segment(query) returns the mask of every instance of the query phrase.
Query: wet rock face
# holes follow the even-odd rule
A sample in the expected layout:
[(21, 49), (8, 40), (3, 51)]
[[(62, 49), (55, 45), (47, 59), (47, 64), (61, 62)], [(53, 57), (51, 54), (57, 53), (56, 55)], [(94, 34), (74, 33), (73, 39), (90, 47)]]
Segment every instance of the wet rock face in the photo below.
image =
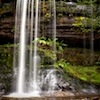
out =
[[(43, 84), (40, 84), (40, 86), (43, 92), (44, 91), (49, 91), (48, 89), (49, 87), (55, 91), (62, 91), (67, 92), (69, 91), (70, 93), (81, 94), (99, 94), (100, 92), (100, 87), (98, 87), (94, 85), (85, 83), (85, 82), (79, 80), (72, 77), (67, 74), (66, 75), (66, 80), (63, 76), (65, 73), (61, 71), (59, 71), (55, 69), (54, 70), (50, 69), (51, 70), (44, 70), (43, 72), (43, 70), (39, 73), (42, 75), (39, 75), (43, 77), (39, 79), (41, 80), (39, 81)], [(52, 77), (53, 75), (53, 79)], [(50, 82), (51, 80), (51, 84)]]
[[(40, 82), (39, 80), (37, 84), (40, 86), (41, 90), (42, 90), (40, 95), (45, 96), (66, 97), (67, 95), (67, 97), (71, 96), (69, 97), (73, 98), (73, 96), (77, 96), (78, 94), (78, 98), (79, 98), (79, 95), (96, 95), (100, 94), (100, 87), (97, 87), (97, 86), (85, 83), (72, 77), (67, 74), (66, 74), (66, 78), (63, 77), (63, 76), (65, 73), (62, 71), (55, 69), (43, 69), (39, 71), (40, 77), (39, 75), (40, 79)], [(45, 98), (26, 98), (28, 99), (24, 98), (21, 99), (17, 98), (4, 98), (0, 100), (52, 100), (52, 97), (51, 99), (49, 98), (43, 99)], [(5, 86), (2, 84), (0, 84), (0, 95), (2, 96), (5, 92)], [(66, 98), (55, 98), (55, 100), (66, 100)], [(53, 89), (54, 91), (49, 92), (50, 89)], [(55, 83), (55, 78), (56, 78), (56, 82)], [(77, 99), (80, 100), (81, 100), (83, 99)], [(86, 100), (88, 100), (87, 98)], [(97, 100), (99, 100), (98, 98)], [(56, 77), (55, 76), (56, 74)]]
[(0, 83), (0, 96), (4, 95), (5, 91), (5, 87), (4, 84)]
[[(9, 73), (4, 73), (3, 74), (2, 69), (0, 69), (0, 95), (5, 94), (9, 92), (10, 92), (12, 83), (12, 80), (13, 74)], [(5, 67), (3, 66), (2, 66), (3, 68)]]
[[(50, 95), (48, 94), (49, 92), (46, 94), (47, 91), (57, 91), (57, 96), (61, 91), (61, 93), (64, 92), (64, 94), (70, 93), (73, 94), (98, 94), (100, 93), (100, 86), (96, 86), (92, 84), (88, 84), (84, 82), (74, 78), (70, 76), (66, 73), (65, 73), (62, 71), (55, 69), (43, 69), (39, 71), (39, 74), (38, 79), (39, 79), (37, 84), (39, 85), (42, 92), (42, 95)], [(11, 84), (10, 82), (9, 84), (9, 80), (7, 82), (7, 79), (9, 79), (11, 80), (12, 75), (8, 75), (8, 77), (6, 80), (7, 83), (0, 83), (0, 95), (10, 92), (9, 88)], [(64, 74), (66, 74), (66, 78), (65, 79)], [(14, 86), (15, 88), (15, 84), (16, 84), (15, 82)]]

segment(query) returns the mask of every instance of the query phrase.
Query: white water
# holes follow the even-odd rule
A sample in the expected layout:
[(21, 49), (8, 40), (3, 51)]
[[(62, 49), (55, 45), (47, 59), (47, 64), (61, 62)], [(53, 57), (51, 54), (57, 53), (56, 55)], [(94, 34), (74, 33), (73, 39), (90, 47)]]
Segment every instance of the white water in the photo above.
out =
[(27, 0), (24, 0), (23, 3), (23, 9), (22, 7), (23, 11), (22, 9), (23, 13), (22, 11), (21, 25), (20, 39), (20, 44), (19, 57), (19, 62), (18, 67), (19, 65), (19, 71), (18, 75), (20, 75), (18, 77), (17, 90), (18, 93), (23, 93), (24, 91), (24, 85), (25, 79), (24, 81), (25, 77), (25, 54), (26, 46), (25, 45), (26, 39), (25, 34), (26, 36), (26, 20), (27, 6)]
[[(53, 14), (54, 15), (53, 18), (53, 23), (52, 21), (53, 25), (52, 24), (53, 28), (53, 34), (52, 38), (54, 39), (53, 49), (54, 57), (54, 65), (56, 61), (56, 52), (57, 54), (56, 45), (56, 4), (55, 0), (54, 0), (51, 2)], [(48, 73), (47, 77), (48, 77), (50, 81), (49, 80), (49, 85), (48, 92), (51, 92), (51, 94), (56, 90), (54, 89), (57, 82), (56, 73), (50, 74), (55, 70), (52, 70)]]
[(46, 77), (45, 76), (45, 81), (48, 80), (49, 82), (48, 88), (49, 86), (48, 90), (48, 93), (52, 94), (55, 90), (56, 82), (57, 84), (56, 74), (54, 69), (50, 69), (52, 70), (48, 70), (48, 73)]
[[(17, 96), (21, 97), (35, 96), (39, 96), (39, 88), (37, 84), (37, 66), (39, 66), (39, 61), (40, 59), (38, 55), (37, 57), (37, 41), (35, 41), (37, 39), (38, 35), (38, 6), (39, 0), (36, 0), (36, 8), (35, 25), (34, 24), (34, 0), (19, 0), (17, 1), (16, 10), (16, 15), (15, 36), (15, 43), (19, 43), (19, 48), (18, 46), (19, 53), (18, 51), (18, 55), (16, 58), (16, 52), (17, 50), (15, 46), (14, 51), (14, 70), (17, 74), (17, 79), (16, 92), (13, 93), (9, 96)], [(34, 41), (34, 50), (33, 49), (33, 42), (32, 44), (33, 38), (33, 27), (35, 26), (35, 31)], [(27, 66), (27, 62), (25, 61), (28, 61), (29, 65), (29, 71), (28, 73), (26, 68)], [(30, 49), (28, 53), (27, 49), (28, 51), (27, 46), (30, 45)], [(18, 72), (16, 72), (16, 67), (18, 67)], [(28, 86), (26, 84), (29, 79)], [(18, 40), (16, 39), (17, 35), (19, 39)], [(27, 74), (29, 75), (28, 77), (26, 76)], [(15, 72), (14, 74), (16, 75)], [(28, 80), (26, 79), (29, 78)], [(29, 40), (29, 44), (28, 42)], [(33, 54), (33, 50), (34, 52)]]
[(34, 91), (37, 91), (38, 88), (37, 83), (37, 67), (38, 61), (37, 63), (38, 59), (37, 50), (37, 45), (38, 31), (38, 14), (39, 4), (39, 0), (36, 0), (36, 10), (35, 23), (35, 28), (34, 41), (35, 41), (34, 44), (34, 55), (33, 60), (34, 62), (33, 67), (34, 65), (33, 69), (34, 67), (33, 72), (34, 70), (33, 74), (34, 72), (33, 79), (34, 77), (33, 84), (34, 88), (35, 86)]
[[(41, 90), (38, 84), (39, 77), (38, 76), (38, 69), (40, 66), (40, 61), (41, 59), (37, 51), (38, 45), (37, 40), (39, 33), (40, 23), (40, 19), (41, 15), (39, 9), (39, 0), (33, 1), (35, 0), (17, 0), (16, 13), (16, 23), (15, 27), (16, 29), (15, 34), (15, 38), (18, 36), (18, 41), (16, 38), (15, 40), (15, 44), (18, 43), (19, 43), (19, 45), (18, 49), (15, 46), (14, 51), (14, 69), (17, 74), (16, 75), (17, 78), (16, 92), (13, 93), (8, 96), (15, 97), (24, 97), (41, 96), (39, 95), (41, 91)], [(55, 0), (53, 0), (53, 2), (50, 0), (50, 8), (51, 16), (53, 12), (53, 20), (49, 23), (52, 23), (52, 29), (53, 27), (52, 35), (53, 33), (52, 38), (55, 39), (56, 37), (56, 9)], [(52, 82), (53, 80), (55, 84), (57, 80), (56, 79), (56, 74), (54, 75), (50, 75), (52, 74), (48, 73), (48, 77), (50, 80), (49, 84), (48, 91), (52, 91), (54, 90), (52, 87)], [(55, 58), (54, 63), (56, 62), (56, 41), (54, 41), (53, 48), (52, 48), (54, 55)], [(16, 54), (17, 50), (19, 50), (17, 57)], [(33, 43), (33, 33), (34, 35), (34, 44)], [(28, 46), (30, 46), (30, 49), (27, 49)], [(52, 77), (54, 77), (54, 79), (52, 80)], [(35, 6), (35, 10), (34, 12), (34, 8)], [(33, 44), (34, 46), (34, 50), (33, 48)], [(35, 11), (35, 15), (34, 13)]]
[[(34, 10), (33, 7), (34, 7), (34, 0), (29, 0), (29, 7), (28, 7), (29, 9), (28, 8), (29, 16), (28, 17), (29, 17), (28, 25), (30, 25), (30, 28), (29, 28), (30, 30), (29, 30), (29, 33), (30, 33), (30, 40), (29, 41), (30, 41), (30, 53), (29, 53), (29, 64), (31, 65), (29, 66), (29, 71), (30, 73), (29, 73), (29, 82), (30, 83), (28, 87), (28, 91), (30, 92), (31, 91), (34, 89), (30, 87), (32, 84), (33, 77), (32, 76), (33, 76), (33, 72), (32, 71), (33, 71), (33, 50), (32, 47), (33, 47), (32, 45), (33, 45), (32, 42), (33, 41), (33, 27), (34, 25), (33, 25), (33, 21), (34, 21)], [(31, 10), (31, 14), (30, 14), (30, 10)], [(32, 4), (32, 5), (31, 4)], [(30, 5), (31, 5), (31, 6)], [(31, 18), (30, 17), (31, 17)], [(31, 22), (30, 22), (31, 21)], [(31, 29), (30, 28), (31, 28)]]

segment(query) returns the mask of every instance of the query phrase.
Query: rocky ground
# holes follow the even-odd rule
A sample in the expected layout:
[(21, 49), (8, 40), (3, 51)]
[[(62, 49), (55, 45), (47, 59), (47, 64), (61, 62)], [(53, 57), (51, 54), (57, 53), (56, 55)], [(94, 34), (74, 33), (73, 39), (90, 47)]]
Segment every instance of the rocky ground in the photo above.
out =
[[(9, 97), (2, 97), (0, 100), (100, 100), (100, 96), (98, 95), (91, 95), (85, 96), (87, 95), (81, 96), (82, 95), (78, 96), (80, 95), (76, 96), (68, 96), (64, 95), (62, 96), (58, 95), (60, 96), (49, 96), (35, 97), (23, 98)], [(61, 92), (60, 94), (62, 94)]]
[[(96, 98), (100, 98), (100, 87), (96, 86), (92, 84), (85, 83), (79, 80), (69, 76), (70, 75), (66, 75), (67, 77), (67, 78), (66, 80), (63, 76), (64, 72), (57, 70), (53, 69), (55, 70), (50, 69), (48, 70), (44, 70), (44, 71), (42, 70), (38, 73), (41, 74), (42, 79), (44, 76), (44, 80), (40, 80), (40, 83), (37, 84), (40, 85), (42, 92), (40, 94), (41, 96), (56, 97), (67, 97), (71, 98), (72, 96), (73, 100), (75, 98), (86, 98), (84, 99), (77, 99), (80, 100), (89, 100), (91, 99), (85, 99), (88, 98), (92, 98), (91, 100), (100, 100), (98, 99), (93, 99)], [(1, 98), (4, 94), (5, 96), (5, 89), (1, 83), (0, 86), (0, 96)], [(48, 89), (49, 87), (54, 90), (53, 92), (49, 92)], [(55, 81), (54, 74), (55, 72), (57, 76), (56, 77), (57, 80), (55, 84)], [(48, 87), (48, 83), (49, 81), (53, 83)], [(64, 99), (56, 99), (59, 100), (67, 100), (63, 98)], [(11, 100), (9, 99), (1, 99), (4, 100)], [(51, 99), (46, 99), (49, 100)], [(33, 98), (32, 100), (34, 100)], [(41, 98), (40, 100), (42, 100)]]

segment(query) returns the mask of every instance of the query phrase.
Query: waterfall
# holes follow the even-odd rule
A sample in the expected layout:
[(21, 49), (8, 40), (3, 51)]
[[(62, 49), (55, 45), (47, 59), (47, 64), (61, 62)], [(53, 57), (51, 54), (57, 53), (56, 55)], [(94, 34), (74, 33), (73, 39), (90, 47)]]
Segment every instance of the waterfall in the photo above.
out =
[[(16, 11), (15, 29), (15, 39), (14, 56), (14, 77), (16, 77), (16, 91), (9, 96), (13, 96), (21, 97), (34, 96), (39, 96), (41, 91), (41, 89), (38, 83), (39, 81), (38, 71), (40, 66), (40, 61), (41, 59), (38, 53), (38, 44), (37, 39), (38, 39), (40, 35), (41, 23), (40, 19), (41, 19), (41, 13), (39, 5), (41, 5), (41, 1), (39, 0), (17, 0)], [(54, 41), (52, 49), (55, 59), (52, 66), (54, 66), (55, 61), (56, 63), (56, 5), (55, 0), (51, 0), (49, 1), (50, 5), (50, 15), (52, 15), (49, 24), (50, 22), (50, 26), (52, 29), (52, 36), (51, 36), (55, 41)], [(56, 74), (52, 75), (48, 73), (48, 79), (50, 79), (50, 81), (48, 84), (48, 91), (50, 92), (54, 91), (54, 90), (51, 84), (52, 84), (52, 78), (53, 76), (53, 81), (55, 81), (54, 83), (56, 83), (57, 79), (56, 81)], [(50, 72), (54, 71), (53, 70), (52, 68)], [(42, 15), (43, 18), (45, 16), (43, 15)], [(54, 86), (56, 84), (52, 85)], [(44, 0), (42, 1), (45, 2)], [(44, 7), (44, 2), (43, 5)], [(41, 81), (40, 83), (42, 84)]]
[[(53, 13), (52, 27), (52, 34), (53, 32), (52, 37), (54, 41), (52, 50), (54, 55), (54, 65), (56, 61), (56, 51), (57, 53), (56, 46), (56, 4), (55, 0), (53, 0), (51, 3), (52, 7), (51, 5), (51, 9)], [(52, 73), (53, 69), (50, 69), (52, 70), (48, 73), (47, 77), (48, 75), (50, 82), (49, 83), (48, 92), (52, 92), (50, 93), (54, 92), (54, 87), (57, 81), (56, 74), (57, 73), (51, 74), (49, 73)], [(54, 84), (52, 84), (53, 82), (51, 81), (54, 81)], [(50, 1), (51, 1), (52, 0), (50, 0)], [(52, 14), (51, 13), (51, 15), (52, 15)]]
[(18, 91), (17, 89), (18, 93), (20, 93), (24, 92), (24, 86), (25, 78), (24, 80), (25, 76), (25, 57), (26, 59), (25, 55), (26, 57), (25, 53), (26, 47), (25, 43), (26, 41), (26, 36), (25, 38), (26, 34), (26, 27), (25, 29), (26, 23), (26, 15), (27, 11), (26, 13), (27, 9), (27, 0), (24, 0), (23, 5), (22, 12), (23, 10), (22, 14), (21, 23), (20, 39), (20, 43), (19, 52), (19, 59), (18, 57), (19, 61), (19, 65), (18, 63), (19, 69), (18, 77), (18, 81), (17, 85), (19, 85), (17, 87)]
[[(37, 96), (38, 94), (38, 92), (36, 92), (38, 88), (37, 83), (37, 66), (39, 66), (38, 62), (39, 62), (40, 59), (38, 55), (37, 54), (37, 41), (36, 41), (38, 37), (38, 20), (39, 0), (33, 1), (35, 0), (17, 0), (16, 11), (15, 35), (15, 43), (16, 44), (18, 44), (18, 47), (15, 46), (14, 51), (14, 71), (18, 72), (17, 73), (16, 78), (17, 76), (16, 85), (16, 92), (12, 95), (20, 95), (20, 96), (33, 93), (34, 91), (37, 93), (31, 95), (35, 96), (33, 95)], [(34, 50), (33, 47), (33, 33), (34, 35)], [(34, 7), (36, 7), (35, 10), (34, 12)], [(34, 13), (35, 11), (35, 15), (34, 17)], [(16, 52), (18, 52), (17, 54), (16, 56)], [(35, 30), (34, 28), (35, 26)], [(28, 47), (29, 45), (29, 49)], [(34, 6), (35, 5), (37, 6)]]

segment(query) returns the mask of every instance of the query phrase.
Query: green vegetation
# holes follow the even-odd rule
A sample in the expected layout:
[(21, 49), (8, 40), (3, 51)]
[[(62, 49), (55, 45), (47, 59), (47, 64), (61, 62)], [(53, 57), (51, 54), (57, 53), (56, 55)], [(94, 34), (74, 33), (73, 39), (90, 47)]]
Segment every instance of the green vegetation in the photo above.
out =
[(91, 83), (98, 85), (100, 85), (100, 67), (98, 66), (83, 66), (85, 67), (81, 66), (75, 66), (74, 64), (74, 66), (70, 64), (67, 62), (65, 61), (67, 60), (62, 59), (58, 61), (55, 65), (56, 68), (60, 68), (64, 70), (64, 71), (70, 75), (79, 79), (86, 82)]
[(1, 45), (3, 46), (0, 45), (0, 82), (4, 84), (5, 84), (6, 91), (10, 89), (10, 85), (12, 85), (8, 83), (11, 83), (12, 77), (13, 61), (13, 46), (11, 45), (3, 45), (5, 46)]
[(97, 0), (77, 0), (77, 3), (80, 4), (84, 4), (88, 5), (96, 3)]
[(55, 44), (58, 52), (59, 52), (63, 51), (63, 47), (64, 47), (68, 46), (62, 42), (64, 41), (59, 42), (57, 39), (56, 37), (56, 39), (52, 39), (47, 37), (40, 37), (42, 38), (38, 38), (37, 41), (39, 44), (40, 48), (45, 48), (45, 46), (47, 50), (47, 46), (49, 50), (50, 48), (52, 51)]
[[(66, 45), (63, 45), (62, 41), (61, 44), (58, 42), (57, 41), (58, 45), (59, 43), (60, 45), (63, 50), (60, 50), (63, 52), (57, 53), (57, 62), (55, 64), (55, 68), (61, 69), (70, 75), (86, 82), (91, 83), (98, 85), (100, 85), (100, 67), (95, 65), (94, 63), (94, 65), (96, 66), (91, 66), (91, 64), (89, 62), (91, 58), (90, 56), (89, 58), (89, 55), (91, 51), (87, 50), (87, 52), (85, 56), (84, 55), (84, 51), (81, 50), (83, 49), (79, 49), (65, 48), (65, 49), (62, 47)], [(55, 60), (54, 57), (52, 50), (49, 48), (48, 47), (48, 46), (52, 46), (53, 42), (54, 41), (49, 38), (48, 39), (43, 37), (44, 38), (40, 38), (39, 42), (42, 46), (43, 47), (45, 45), (47, 45), (44, 50), (43, 48), (39, 50), (43, 52), (44, 52), (45, 57), (49, 58), (49, 62), (48, 60), (46, 63), (44, 59), (45, 64), (44, 62), (43, 64), (45, 65), (46, 64), (49, 64), (47, 63), (48, 61), (50, 65), (51, 64), (53, 63), (50, 63), (50, 61), (53, 62)], [(100, 53), (95, 53), (95, 56), (93, 56), (98, 58)], [(87, 60), (87, 62), (85, 61), (83, 60)], [(96, 61), (95, 63), (97, 63), (97, 59)], [(86, 57), (86, 58), (83, 57), (87, 56)], [(86, 62), (86, 64), (83, 63)], [(65, 55), (64, 53), (65, 51)], [(71, 55), (70, 53), (71, 51)], [(73, 51), (73, 55), (72, 53)], [(67, 56), (66, 54), (67, 52)], [(59, 48), (59, 45), (58, 46)]]
[[(49, 65), (47, 64), (51, 65), (55, 62), (54, 61), (58, 59), (56, 55), (58, 54), (62, 54), (62, 53), (64, 49), (62, 48), (68, 46), (61, 41), (60, 43), (57, 39), (53, 39), (45, 37), (42, 37), (37, 39), (38, 45), (38, 50), (40, 53), (41, 58), (45, 59), (43, 60), (42, 60), (41, 64), (44, 65)], [(56, 51), (54, 51), (54, 47), (56, 44)]]
[[(58, 69), (62, 69), (65, 72), (74, 77), (89, 83), (94, 83), (92, 84), (100, 85), (100, 67), (98, 66), (100, 61), (99, 62), (99, 58), (100, 52), (95, 52), (94, 61), (94, 65), (91, 65), (89, 61), (90, 61), (90, 56), (89, 58), (90, 52), (90, 50), (87, 50), (86, 54), (84, 56), (84, 52), (83, 49), (73, 48), (69, 48), (65, 47), (66, 45), (62, 42), (58, 42), (57, 40), (57, 49), (58, 47), (56, 54), (58, 55), (55, 55), (51, 47), (53, 46), (55, 40), (49, 39), (51, 38), (42, 37), (37, 40), (39, 44), (38, 43), (39, 47), (38, 50), (41, 58), (42, 58), (41, 64), (43, 68), (46, 65), (52, 65), (56, 59), (56, 64), (55, 62), (54, 67)], [(0, 74), (7, 76), (10, 73), (12, 73), (13, 55), (13, 46), (15, 45), (3, 45), (5, 46), (0, 46)], [(3, 81), (5, 81), (4, 79)]]
[(92, 27), (93, 29), (93, 31), (97, 33), (100, 33), (100, 17), (92, 18), (85, 17), (81, 16), (82, 17), (75, 17), (75, 23), (74, 21), (73, 26), (77, 27), (84, 33), (88, 33), (92, 31)]
[[(9, 69), (10, 68), (12, 67), (13, 55), (13, 51), (12, 53), (13, 50), (12, 45), (10, 48), (7, 44), (7, 46), (2, 47), (4, 46), (0, 46), (0, 66), (2, 66), (2, 67), (0, 67), (1, 68), (2, 68), (3, 70), (3, 65), (5, 69), (7, 69), (7, 70), (4, 71), (8, 71), (9, 72), (8, 68)], [(2, 71), (1, 69), (0, 71)]]

